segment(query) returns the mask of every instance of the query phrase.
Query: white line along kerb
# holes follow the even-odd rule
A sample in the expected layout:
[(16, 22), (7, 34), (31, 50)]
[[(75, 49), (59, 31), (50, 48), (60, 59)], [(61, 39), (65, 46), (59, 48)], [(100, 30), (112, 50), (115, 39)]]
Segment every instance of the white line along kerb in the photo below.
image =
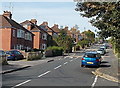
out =
[(98, 76), (96, 76), (93, 83), (91, 87), (92, 88), (96, 85), (95, 84), (97, 81)]
[(20, 86), (26, 83), (31, 81), (32, 80), (28, 80), (26, 81), (14, 86), (15, 87), (11, 87), (14, 88)]
[(61, 67), (63, 65), (60, 65), (56, 67), (53, 69), (57, 69)]
[(39, 77), (41, 77), (49, 73), (50, 72), (52, 71), (48, 71), (38, 76)]

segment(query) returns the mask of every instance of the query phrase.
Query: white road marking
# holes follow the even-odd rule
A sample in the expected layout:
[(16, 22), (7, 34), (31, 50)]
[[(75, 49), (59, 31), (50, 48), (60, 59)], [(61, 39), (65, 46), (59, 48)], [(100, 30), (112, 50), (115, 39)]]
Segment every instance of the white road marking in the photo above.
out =
[(74, 57), (69, 57), (72, 58)]
[(97, 81), (98, 76), (96, 76), (93, 83), (91, 87), (92, 88), (96, 85), (95, 84)]
[(68, 63), (69, 62), (65, 62), (64, 65)]
[(57, 69), (61, 67), (63, 65), (60, 65), (56, 67), (53, 69)]
[(73, 60), (70, 60), (71, 63)]
[(39, 77), (41, 77), (49, 73), (50, 72), (52, 71), (48, 71), (38, 76)]
[(28, 80), (26, 81), (14, 86), (15, 87), (11, 87), (14, 88), (20, 86), (31, 81), (32, 80)]
[(63, 58), (66, 59), (68, 57)]

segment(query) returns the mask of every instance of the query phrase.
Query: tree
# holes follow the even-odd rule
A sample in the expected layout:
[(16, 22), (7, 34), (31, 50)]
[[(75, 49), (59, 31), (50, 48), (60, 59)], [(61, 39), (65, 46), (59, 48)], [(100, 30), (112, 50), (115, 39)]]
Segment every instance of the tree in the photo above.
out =
[(68, 33), (64, 30), (60, 30), (60, 34), (56, 37), (54, 39), (58, 45), (58, 46), (63, 47), (65, 53), (67, 50), (69, 52), (72, 47), (74, 43), (73, 44), (73, 39), (71, 39), (71, 37), (66, 34)]
[(83, 38), (86, 39), (90, 42), (88, 43), (93, 43), (95, 40), (95, 33), (90, 30), (87, 31), (82, 32), (82, 35), (83, 33), (85, 37)]
[(78, 7), (74, 10), (79, 11), (80, 11), (80, 13), (83, 17), (92, 18), (92, 20), (90, 21), (92, 25), (96, 27), (100, 30), (99, 35), (103, 38), (113, 37), (115, 43), (114, 44), (118, 47), (115, 49), (119, 49), (119, 50), (116, 50), (120, 53), (120, 46), (119, 47), (120, 41), (120, 18), (119, 20), (120, 16), (120, 1), (116, 1), (118, 2), (81, 2), (83, 3), (78, 2), (76, 6)]

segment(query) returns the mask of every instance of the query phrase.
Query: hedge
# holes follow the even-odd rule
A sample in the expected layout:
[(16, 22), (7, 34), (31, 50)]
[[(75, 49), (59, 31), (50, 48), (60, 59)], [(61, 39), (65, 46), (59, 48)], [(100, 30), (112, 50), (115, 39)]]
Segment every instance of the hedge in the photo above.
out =
[[(46, 55), (44, 56), (61, 56), (63, 53), (63, 48), (62, 47), (54, 46), (50, 46), (52, 47), (48, 47), (46, 50)], [(53, 52), (51, 54), (53, 55), (48, 55), (47, 51), (48, 52)]]

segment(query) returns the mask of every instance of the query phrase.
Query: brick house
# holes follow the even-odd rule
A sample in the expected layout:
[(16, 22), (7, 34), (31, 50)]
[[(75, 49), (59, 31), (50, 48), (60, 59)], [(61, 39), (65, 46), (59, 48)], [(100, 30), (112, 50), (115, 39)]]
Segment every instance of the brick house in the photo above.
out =
[(43, 22), (43, 23), (39, 25), (44, 28), (45, 28), (48, 34), (52, 36), (56, 36), (57, 34), (57, 32), (56, 32), (51, 28), (48, 26), (48, 22)]
[(32, 48), (38, 49), (42, 49), (43, 50), (47, 48), (47, 39), (48, 33), (45, 31), (47, 30), (37, 25), (37, 21), (38, 20), (34, 19), (29, 20), (31, 21), (27, 20), (21, 23), (21, 25), (30, 31), (35, 35), (34, 38), (34, 47)]
[(48, 32), (47, 41), (47, 47), (52, 46), (57, 46), (57, 43), (53, 40), (55, 39), (53, 38), (58, 36), (58, 32), (57, 34), (53, 29), (48, 26), (48, 22), (42, 22), (44, 23), (40, 24), (40, 27), (45, 30), (46, 30), (47, 34)]
[(59, 35), (60, 31), (59, 26), (56, 24), (55, 23), (53, 27), (50, 28)]
[(28, 30), (23, 27), (18, 23), (16, 21), (12, 20), (12, 16), (11, 12), (7, 11), (4, 11), (3, 15), (0, 15), (0, 22), (1, 20), (0, 25), (0, 32), (2, 35), (0, 37), (1, 42), (0, 42), (1, 44), (0, 49), (7, 50), (16, 49), (20, 50), (25, 49), (32, 49), (33, 47), (33, 40), (34, 34), (33, 34)]
[(64, 28), (63, 28), (67, 33), (67, 35), (71, 36), (71, 39), (72, 37), (77, 44), (78, 42), (79, 41), (83, 38), (82, 37), (80, 33), (80, 31), (75, 28), (74, 27), (69, 30), (67, 26)]

